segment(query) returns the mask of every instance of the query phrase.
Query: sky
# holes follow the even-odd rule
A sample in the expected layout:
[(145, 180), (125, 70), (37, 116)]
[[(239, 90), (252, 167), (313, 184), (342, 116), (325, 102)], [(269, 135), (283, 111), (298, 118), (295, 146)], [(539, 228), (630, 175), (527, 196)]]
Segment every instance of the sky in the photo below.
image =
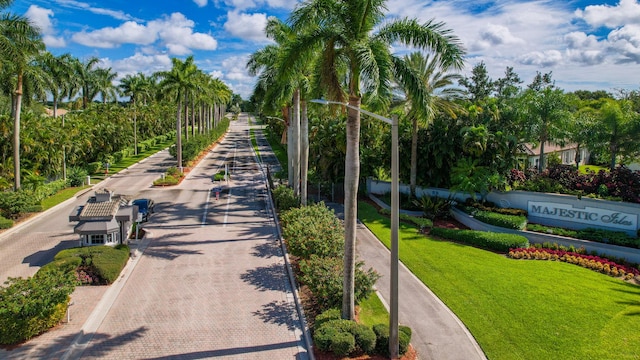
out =
[[(100, 67), (111, 67), (119, 78), (138, 72), (146, 74), (171, 69), (171, 57), (184, 58), (192, 54), (199, 68), (226, 83), (234, 92), (248, 100), (256, 80), (247, 74), (246, 65), (249, 55), (271, 42), (263, 34), (268, 17), (276, 17), (286, 21), (290, 12), (302, 2), (295, 0), (16, 0), (7, 11), (28, 17), (41, 29), (47, 49), (56, 56), (67, 52), (82, 60), (95, 56), (101, 59)], [(511, 67), (527, 85), (537, 73), (552, 73), (557, 86), (567, 91), (584, 90), (602, 90), (614, 92), (618, 89), (640, 90), (640, 0), (525, 1), (521, 0), (387, 0), (387, 20), (409, 17), (425, 22), (432, 19), (445, 23), (462, 42), (467, 52), (463, 75), (469, 77), (472, 67), (483, 61), (494, 80), (503, 76), (506, 68)], [(412, 50), (395, 43), (392, 50), (400, 55)]]

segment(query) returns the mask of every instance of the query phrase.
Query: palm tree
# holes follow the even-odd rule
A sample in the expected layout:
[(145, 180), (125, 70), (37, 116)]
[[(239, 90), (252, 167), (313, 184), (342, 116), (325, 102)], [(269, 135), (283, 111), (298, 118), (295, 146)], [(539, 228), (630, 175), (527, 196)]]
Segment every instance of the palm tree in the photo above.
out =
[[(428, 57), (418, 51), (404, 57), (404, 63), (397, 63), (406, 67), (405, 71), (415, 73), (415, 77), (421, 79), (418, 84), (400, 84), (401, 89), (406, 96), (401, 105), (412, 125), (412, 133), (410, 171), (410, 193), (415, 197), (417, 170), (417, 157), (418, 129), (419, 125), (426, 125), (432, 122), (437, 113), (444, 113), (455, 119), (459, 107), (454, 100), (459, 99), (462, 94), (461, 89), (450, 87), (460, 79), (460, 74), (448, 73), (446, 68), (442, 66), (438, 56)], [(420, 99), (412, 95), (417, 93), (426, 94)], [(419, 92), (414, 89), (415, 85), (421, 87)]]
[(112, 68), (98, 68), (92, 73), (93, 83), (93, 87), (92, 87), (88, 97), (88, 101), (93, 101), (100, 93), (102, 100), (103, 104), (110, 100), (115, 101), (117, 98), (117, 87), (113, 83), (117, 77), (117, 73), (112, 72)]
[(57, 118), (58, 101), (68, 93), (69, 88), (74, 72), (72, 65), (73, 58), (69, 53), (58, 56), (55, 56), (48, 51), (43, 53), (39, 60), (39, 64), (43, 71), (48, 74), (46, 81), (46, 88), (51, 95), (53, 100), (53, 117)]
[(138, 115), (136, 107), (139, 101), (150, 98), (151, 85), (150, 87), (151, 80), (142, 73), (137, 73), (134, 75), (128, 75), (120, 80), (120, 89), (123, 95), (129, 97), (129, 101), (133, 107), (133, 142), (134, 154), (138, 156)]
[[(419, 79), (411, 79), (411, 75), (395, 65), (402, 60), (391, 54), (391, 44), (398, 42), (434, 52), (440, 56), (443, 66), (457, 68), (462, 67), (464, 51), (459, 40), (443, 23), (430, 21), (423, 24), (414, 19), (402, 19), (382, 24), (386, 8), (384, 0), (343, 1), (339, 0), (317, 0), (306, 2), (292, 12), (290, 19), (292, 29), (299, 34), (288, 44), (283, 63), (287, 68), (300, 68), (316, 50), (320, 52), (320, 65), (319, 82), (330, 100), (349, 103), (347, 119), (347, 147), (345, 165), (345, 236), (344, 281), (342, 318), (353, 319), (355, 315), (354, 290), (355, 252), (358, 183), (359, 179), (359, 155), (360, 105), (362, 92), (369, 93), (375, 102), (384, 103), (390, 98), (390, 79), (394, 76), (402, 82), (418, 84)], [(413, 94), (418, 99), (425, 95)]]
[(83, 109), (86, 109), (88, 105), (91, 90), (94, 86), (94, 78), (93, 74), (95, 71), (94, 67), (101, 61), (96, 57), (91, 57), (85, 63), (76, 58), (73, 62), (73, 67), (75, 71), (74, 78), (75, 80), (70, 85), (68, 96), (70, 98), (74, 97), (76, 94), (80, 93), (82, 98), (82, 105)]
[(172, 70), (157, 73), (156, 76), (161, 79), (159, 86), (161, 93), (169, 96), (173, 96), (177, 105), (176, 126), (177, 136), (176, 143), (177, 166), (182, 169), (182, 151), (181, 112), (183, 101), (186, 107), (190, 93), (195, 87), (195, 78), (198, 71), (197, 66), (195, 65), (193, 56), (189, 56), (184, 62), (177, 58), (172, 58)]
[[(17, 191), (21, 187), (20, 180), (20, 119), (23, 91), (24, 75), (26, 70), (30, 63), (40, 51), (44, 51), (45, 47), (38, 28), (27, 19), (23, 17), (9, 13), (3, 13), (0, 18), (0, 63), (3, 67), (11, 64), (9, 69), (15, 77), (15, 90), (13, 91), (14, 99), (12, 111), (14, 122), (14, 186)], [(0, 3), (0, 10), (7, 7), (14, 1), (8, 0), (2, 0)]]

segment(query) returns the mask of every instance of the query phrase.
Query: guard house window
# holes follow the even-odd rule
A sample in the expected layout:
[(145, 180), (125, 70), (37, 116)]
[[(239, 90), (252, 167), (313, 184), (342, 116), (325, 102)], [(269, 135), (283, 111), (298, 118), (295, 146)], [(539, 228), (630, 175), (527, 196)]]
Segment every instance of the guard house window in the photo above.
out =
[(90, 238), (90, 243), (93, 244), (104, 244), (104, 235), (100, 234), (101, 235), (91, 235)]
[(107, 243), (111, 243), (113, 242), (113, 238), (114, 234), (112, 233), (110, 233), (106, 235), (107, 239), (106, 240)]

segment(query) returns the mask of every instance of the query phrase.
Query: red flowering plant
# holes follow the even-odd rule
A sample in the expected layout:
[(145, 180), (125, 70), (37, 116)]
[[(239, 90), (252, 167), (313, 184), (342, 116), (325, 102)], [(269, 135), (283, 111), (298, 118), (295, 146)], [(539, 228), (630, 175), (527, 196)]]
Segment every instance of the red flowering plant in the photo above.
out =
[(550, 260), (560, 261), (582, 266), (614, 277), (623, 277), (628, 280), (640, 275), (640, 270), (634, 267), (618, 264), (602, 257), (577, 253), (564, 250), (560, 250), (543, 248), (528, 247), (530, 248), (513, 248), (509, 250), (508, 257), (515, 259)]

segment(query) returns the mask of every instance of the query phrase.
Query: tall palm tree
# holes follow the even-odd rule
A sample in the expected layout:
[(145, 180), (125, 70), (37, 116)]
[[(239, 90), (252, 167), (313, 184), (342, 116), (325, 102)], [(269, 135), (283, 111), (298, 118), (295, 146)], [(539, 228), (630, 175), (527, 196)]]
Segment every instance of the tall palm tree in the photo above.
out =
[[(24, 17), (8, 13), (3, 13), (0, 18), (0, 64), (4, 67), (11, 63), (9, 70), (15, 75), (15, 84), (13, 108), (12, 110), (14, 122), (14, 186), (16, 190), (21, 187), (20, 180), (20, 119), (23, 91), (24, 75), (31, 62), (40, 51), (44, 51), (45, 47), (39, 29), (27, 19)], [(0, 9), (5, 9), (14, 1), (8, 0), (0, 0)]]
[(195, 82), (195, 78), (198, 71), (193, 56), (188, 56), (184, 62), (177, 58), (172, 58), (172, 70), (160, 72), (155, 75), (161, 79), (159, 86), (161, 93), (174, 98), (177, 105), (176, 126), (176, 144), (177, 166), (182, 169), (182, 148), (181, 115), (182, 105), (187, 104), (190, 92), (196, 87)]
[(134, 75), (126, 75), (120, 82), (119, 88), (124, 96), (129, 96), (130, 100), (129, 101), (133, 108), (134, 116), (134, 154), (137, 155), (137, 106), (139, 101), (146, 101), (151, 95), (151, 79), (141, 73), (137, 73)]
[(96, 57), (92, 57), (84, 62), (76, 58), (73, 60), (73, 67), (75, 71), (74, 77), (75, 81), (71, 82), (68, 97), (71, 98), (80, 93), (82, 100), (82, 105), (83, 109), (86, 109), (88, 105), (91, 90), (94, 86), (94, 78), (93, 74), (95, 71), (94, 67), (101, 61)]
[[(400, 104), (405, 112), (407, 117), (412, 123), (412, 133), (410, 171), (410, 193), (415, 197), (417, 170), (417, 154), (418, 132), (419, 125), (425, 126), (431, 122), (437, 113), (441, 112), (455, 118), (459, 107), (454, 100), (459, 99), (462, 94), (461, 89), (452, 87), (461, 78), (459, 74), (450, 73), (442, 66), (439, 56), (426, 56), (420, 52), (414, 52), (404, 57), (404, 63), (397, 63), (407, 67), (405, 71), (415, 73), (415, 77), (421, 79), (419, 84), (407, 84), (401, 83), (400, 87), (405, 96), (404, 101)], [(421, 86), (420, 93), (426, 95), (419, 99), (413, 96), (416, 92), (413, 86)]]
[(117, 98), (117, 88), (113, 83), (117, 77), (117, 73), (112, 72), (112, 68), (97, 68), (92, 74), (93, 82), (92, 80), (93, 86), (90, 92), (88, 97), (88, 101), (92, 101), (100, 94), (102, 99), (103, 104), (109, 101), (115, 101)]
[(299, 34), (288, 44), (283, 63), (286, 67), (299, 68), (315, 51), (320, 51), (320, 66), (319, 81), (329, 99), (342, 102), (347, 100), (350, 106), (347, 117), (347, 147), (345, 163), (345, 246), (342, 318), (353, 319), (355, 315), (354, 287), (357, 204), (359, 173), (359, 147), (360, 115), (359, 108), (363, 91), (372, 94), (372, 99), (380, 104), (388, 101), (390, 94), (390, 81), (392, 76), (405, 82), (418, 84), (418, 79), (410, 79), (411, 75), (395, 65), (402, 60), (391, 54), (391, 44), (397, 42), (414, 46), (419, 49), (430, 50), (439, 55), (444, 66), (462, 67), (464, 51), (459, 40), (443, 23), (430, 21), (423, 24), (414, 19), (401, 19), (383, 24), (385, 7), (385, 0), (365, 0), (357, 1), (335, 0), (316, 0), (305, 2), (292, 12), (290, 19), (292, 28)]
[(43, 71), (48, 74), (46, 81), (46, 88), (52, 97), (53, 101), (53, 117), (57, 118), (58, 101), (68, 93), (70, 83), (71, 83), (74, 72), (72, 65), (73, 57), (67, 53), (59, 56), (55, 56), (48, 51), (43, 53), (38, 62)]

